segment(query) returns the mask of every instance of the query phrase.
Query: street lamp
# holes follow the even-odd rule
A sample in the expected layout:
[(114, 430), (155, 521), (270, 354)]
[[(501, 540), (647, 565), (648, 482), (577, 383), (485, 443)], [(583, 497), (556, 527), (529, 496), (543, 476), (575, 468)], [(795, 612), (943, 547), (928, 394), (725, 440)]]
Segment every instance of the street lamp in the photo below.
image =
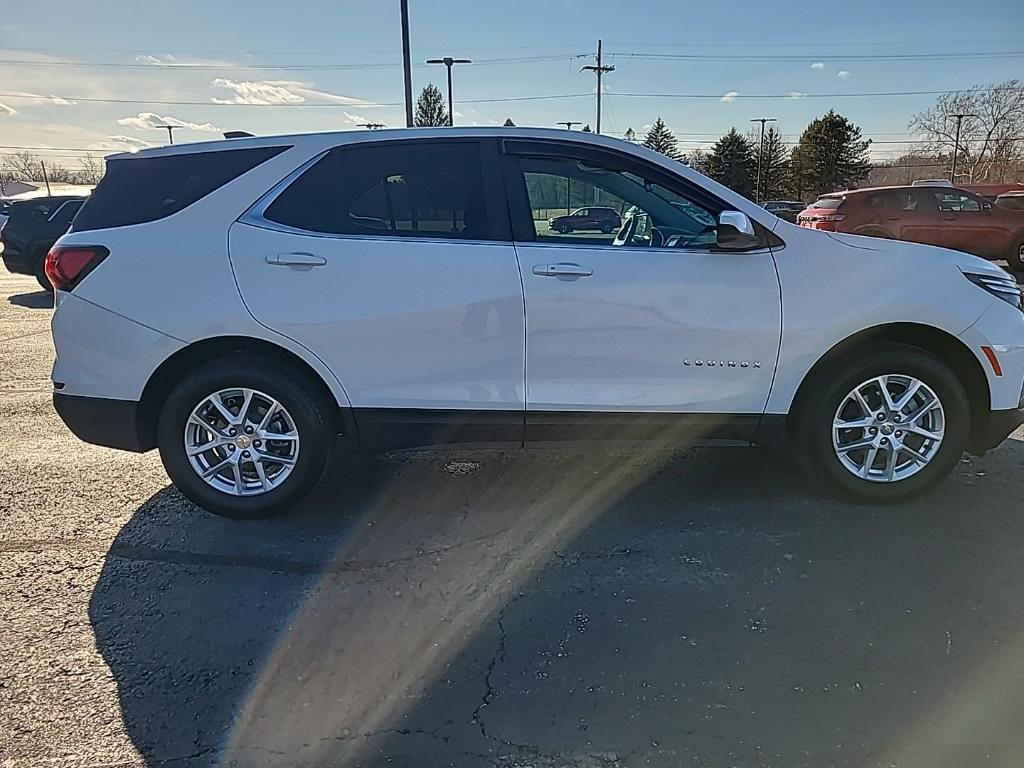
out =
[(456, 64), (469, 64), (473, 62), (468, 59), (459, 59), (451, 57), (444, 57), (437, 59), (431, 59), (426, 61), (427, 64), (445, 64), (447, 71), (448, 112), (449, 122), (449, 126), (453, 126), (453, 105), (452, 82), (452, 67)]
[(765, 124), (769, 122), (777, 122), (777, 118), (762, 118), (751, 119), (751, 122), (759, 122), (761, 127), (760, 130), (760, 138), (758, 154), (757, 171), (757, 176), (755, 192), (755, 202), (761, 203), (761, 189), (762, 167), (764, 151), (764, 142)]
[(173, 137), (173, 130), (176, 130), (182, 128), (182, 126), (176, 125), (166, 125), (158, 125), (153, 127), (167, 130), (169, 139), (169, 143), (172, 145), (174, 144)]

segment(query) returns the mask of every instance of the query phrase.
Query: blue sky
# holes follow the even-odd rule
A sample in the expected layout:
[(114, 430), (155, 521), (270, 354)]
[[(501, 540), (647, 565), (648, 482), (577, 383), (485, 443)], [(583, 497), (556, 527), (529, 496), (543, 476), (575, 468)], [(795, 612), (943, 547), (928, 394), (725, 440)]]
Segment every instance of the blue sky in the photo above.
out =
[[(834, 107), (879, 141), (905, 141), (909, 115), (930, 105), (935, 96), (844, 97), (863, 92), (949, 90), (1024, 75), (1024, 55), (993, 57), (994, 52), (1023, 51), (1024, 1), (994, 0), (985, 4), (848, 0), (844, 3), (735, 0), (729, 3), (658, 0), (521, 0), (515, 3), (462, 0), (410, 0), (415, 90), (432, 80), (443, 87), (444, 67), (423, 67), (423, 59), (449, 54), (477, 60), (456, 71), (456, 122), (493, 124), (510, 117), (520, 125), (550, 125), (559, 120), (595, 121), (594, 76), (578, 69), (591, 61), (598, 36), (615, 71), (607, 76), (603, 128), (610, 133), (644, 129), (660, 114), (689, 149), (706, 144), (733, 125), (747, 131), (754, 116), (778, 117), (783, 134), (798, 134), (809, 120)], [(166, 133), (151, 126), (166, 121), (186, 125), (175, 135), (178, 142), (219, 137), (218, 130), (243, 129), (258, 133), (345, 129), (365, 121), (403, 125), (398, 0), (316, 2), (255, 0), (178, 0), (162, 3), (103, 0), (84, 2), (6, 3), (0, 20), (0, 154), (14, 146), (47, 147), (39, 152), (73, 166), (82, 151), (104, 152), (163, 142)], [(874, 55), (989, 54), (987, 58), (876, 59)], [(582, 96), (547, 100), (488, 103), (478, 100), (572, 94)], [(329, 103), (330, 107), (244, 106), (236, 102), (287, 104)], [(629, 94), (706, 94), (706, 99), (656, 98)], [(892, 143), (875, 145), (877, 158), (897, 153), (903, 147)], [(653, 58), (649, 56), (759, 57), (763, 60)], [(133, 98), (190, 104), (115, 103)], [(748, 98), (755, 94), (794, 95), (789, 98)]]

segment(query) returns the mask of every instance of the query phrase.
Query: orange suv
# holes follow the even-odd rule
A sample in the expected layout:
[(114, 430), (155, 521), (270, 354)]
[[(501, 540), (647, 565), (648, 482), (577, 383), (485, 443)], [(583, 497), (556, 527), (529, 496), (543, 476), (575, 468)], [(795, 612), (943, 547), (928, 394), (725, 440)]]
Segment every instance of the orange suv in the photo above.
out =
[(868, 188), (823, 195), (798, 215), (797, 222), (801, 226), (829, 231), (874, 236), (930, 244), (971, 253), (992, 260), (1005, 259), (1013, 270), (1024, 271), (1024, 210), (1012, 210), (992, 203), (968, 191), (949, 186), (920, 186)]

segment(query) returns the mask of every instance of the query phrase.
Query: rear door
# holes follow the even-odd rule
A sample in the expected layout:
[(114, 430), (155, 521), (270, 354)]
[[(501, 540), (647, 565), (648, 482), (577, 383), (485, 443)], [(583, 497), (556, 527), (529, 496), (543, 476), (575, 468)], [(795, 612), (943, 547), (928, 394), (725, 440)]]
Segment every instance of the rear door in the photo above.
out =
[(900, 189), (883, 193), (879, 224), (902, 240), (940, 246), (945, 245), (945, 236), (942, 222), (933, 197), (929, 192), (918, 189)]
[(339, 378), (353, 406), (363, 445), (377, 447), (462, 441), (520, 444), (524, 411), (524, 304), (520, 277), (501, 188), (496, 146), (491, 142), (457, 139), (360, 143), (338, 147), (280, 185), (230, 229), (230, 253), (240, 289), (249, 310), (262, 323), (304, 345), (326, 363)]

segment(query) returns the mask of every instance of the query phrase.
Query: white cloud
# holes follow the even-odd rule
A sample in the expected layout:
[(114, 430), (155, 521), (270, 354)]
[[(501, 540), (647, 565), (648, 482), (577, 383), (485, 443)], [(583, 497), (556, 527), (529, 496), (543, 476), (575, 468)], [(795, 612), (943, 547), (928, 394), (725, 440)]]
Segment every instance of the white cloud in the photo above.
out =
[(817, 71), (821, 71), (825, 69), (825, 64), (819, 61), (811, 64), (810, 69)]
[(47, 96), (35, 93), (22, 91), (9, 91), (7, 95), (18, 98), (20, 102), (39, 105), (40, 104), (49, 104), (61, 106), (73, 105), (77, 102), (53, 95)]
[(343, 111), (342, 114), (345, 122), (354, 125), (367, 124), (374, 122), (364, 116)]
[(730, 103), (734, 101), (738, 95), (739, 95), (737, 91), (729, 91), (721, 97), (720, 101), (723, 103)]
[(162, 54), (158, 56), (144, 54), (135, 56), (135, 61), (138, 63), (152, 64), (157, 65), (176, 63), (177, 59), (173, 55), (167, 54)]
[(5, 115), (13, 115), (17, 114), (17, 111), (11, 107), (1, 102), (0, 103), (0, 114)]
[(846, 80), (851, 77), (851, 73), (846, 70), (841, 70), (837, 73), (836, 77), (842, 80)]
[[(155, 145), (150, 142), (142, 139), (124, 135), (112, 135), (108, 137), (108, 139), (118, 145), (124, 144), (141, 148), (151, 147)], [(104, 146), (103, 148), (105, 149), (110, 147)]]
[(287, 80), (238, 81), (225, 78), (215, 78), (210, 84), (216, 88), (222, 88), (233, 92), (232, 96), (225, 98), (211, 97), (212, 103), (225, 104), (253, 104), (270, 105), (303, 104), (310, 100), (355, 106), (374, 106), (369, 102), (357, 98), (314, 89), (311, 83)]
[(213, 123), (195, 123), (168, 116), (161, 116), (152, 112), (141, 112), (137, 115), (122, 118), (116, 121), (120, 125), (141, 130), (148, 130), (161, 129), (161, 126), (170, 125), (195, 131), (210, 132), (215, 132), (219, 130)]
[(788, 92), (787, 98), (792, 99), (796, 99), (803, 98), (806, 94), (799, 91), (792, 90)]

